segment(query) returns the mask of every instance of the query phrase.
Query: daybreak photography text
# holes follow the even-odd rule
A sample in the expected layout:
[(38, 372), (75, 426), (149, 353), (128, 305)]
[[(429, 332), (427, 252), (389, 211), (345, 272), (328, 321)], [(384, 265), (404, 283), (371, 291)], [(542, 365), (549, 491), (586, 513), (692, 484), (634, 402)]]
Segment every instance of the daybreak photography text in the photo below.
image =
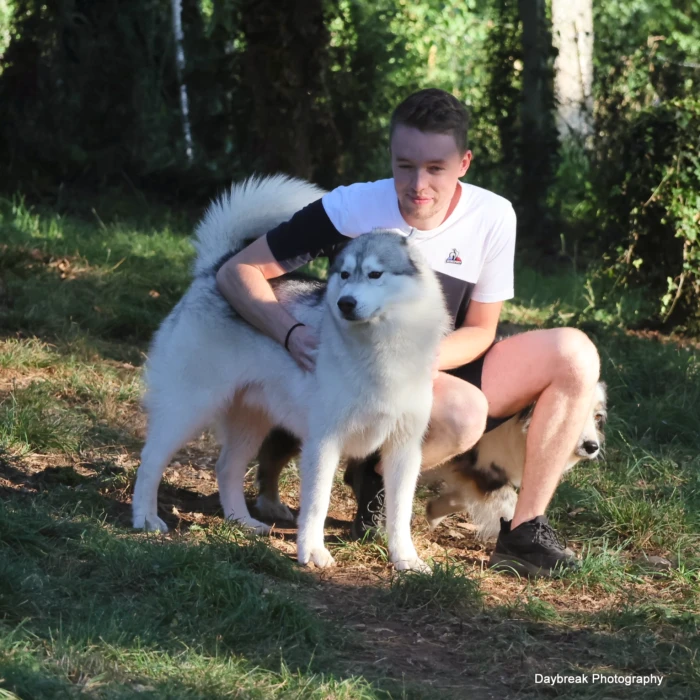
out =
[(535, 673), (535, 683), (547, 685), (582, 684), (600, 684), (623, 685), (629, 686), (634, 685), (640, 685), (645, 686), (650, 685), (661, 686), (664, 678), (662, 675), (656, 675), (652, 674), (644, 675), (633, 675), (594, 673), (590, 674), (564, 675), (562, 674), (550, 675)]

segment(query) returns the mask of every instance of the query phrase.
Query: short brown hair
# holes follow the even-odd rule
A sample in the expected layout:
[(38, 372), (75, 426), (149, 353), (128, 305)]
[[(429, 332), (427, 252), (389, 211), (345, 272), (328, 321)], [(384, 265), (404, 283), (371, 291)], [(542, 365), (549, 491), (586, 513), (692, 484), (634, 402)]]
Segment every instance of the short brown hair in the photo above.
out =
[(451, 133), (461, 154), (466, 153), (468, 146), (468, 132), (469, 116), (465, 105), (450, 93), (436, 88), (427, 88), (412, 94), (403, 101), (393, 112), (390, 124), (390, 141), (397, 125), (401, 124), (431, 133)]

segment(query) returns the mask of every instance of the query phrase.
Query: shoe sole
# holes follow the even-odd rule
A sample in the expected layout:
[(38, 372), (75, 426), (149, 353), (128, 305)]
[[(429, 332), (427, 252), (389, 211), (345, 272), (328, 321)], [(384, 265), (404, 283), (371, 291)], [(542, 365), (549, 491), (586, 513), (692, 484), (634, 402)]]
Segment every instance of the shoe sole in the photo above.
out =
[(516, 573), (522, 576), (530, 577), (549, 578), (560, 576), (568, 569), (575, 568), (570, 564), (561, 566), (551, 569), (538, 566), (516, 556), (494, 552), (489, 560), (488, 567), (505, 573)]

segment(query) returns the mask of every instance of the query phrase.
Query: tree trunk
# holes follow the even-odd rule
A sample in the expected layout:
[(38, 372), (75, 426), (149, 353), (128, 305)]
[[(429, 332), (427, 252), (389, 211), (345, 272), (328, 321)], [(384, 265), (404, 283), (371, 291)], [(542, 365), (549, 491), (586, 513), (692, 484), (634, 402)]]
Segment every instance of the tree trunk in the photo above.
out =
[(248, 142), (245, 147), (247, 164), (261, 171), (286, 173), (290, 175), (311, 179), (323, 148), (334, 131), (334, 124), (328, 107), (324, 104), (326, 95), (324, 80), (327, 65), (329, 34), (325, 23), (323, 0), (242, 0), (241, 19), (246, 45), (242, 78), (252, 100), (252, 110), (247, 121)]
[(193, 159), (193, 146), (190, 123), (187, 88), (184, 79), (185, 70), (186, 66), (183, 42), (184, 42), (184, 36), (182, 26), (182, 4), (181, 0), (171, 0), (172, 19), (175, 45), (175, 55), (180, 97), (180, 105), (182, 125), (187, 159), (191, 163)]
[(552, 17), (554, 46), (559, 50), (555, 65), (555, 94), (558, 102), (557, 127), (562, 140), (574, 135), (580, 136), (584, 139), (592, 134), (592, 120), (593, 42), (594, 38), (593, 29), (592, 0), (552, 0)]
[(519, 0), (518, 6), (522, 27), (523, 65), (523, 91), (521, 111), (522, 158), (521, 203), (522, 207), (521, 224), (529, 239), (546, 247), (557, 244), (552, 235), (546, 200), (548, 190), (552, 181), (558, 146), (554, 117), (552, 57), (553, 52), (550, 32), (545, 10), (545, 0)]

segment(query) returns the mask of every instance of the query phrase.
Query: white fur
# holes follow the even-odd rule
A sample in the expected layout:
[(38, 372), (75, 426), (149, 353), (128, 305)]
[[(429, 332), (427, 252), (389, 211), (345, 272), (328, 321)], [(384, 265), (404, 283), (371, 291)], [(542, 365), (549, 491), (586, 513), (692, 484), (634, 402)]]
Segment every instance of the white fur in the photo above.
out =
[[(286, 211), (280, 200), (292, 200), (291, 210), (318, 197), (318, 190), (304, 183), (273, 178), (234, 186), (229, 195), (212, 205), (198, 231), (199, 257), (194, 269), (200, 274), (155, 335), (146, 369), (147, 392), (143, 401), (149, 417), (149, 431), (137, 477), (133, 502), (133, 523), (136, 528), (166, 531), (165, 523), (157, 516), (157, 488), (174, 451), (212, 423), (223, 446), (216, 470), (224, 516), (263, 534), (270, 528), (250, 516), (244, 499), (243, 478), (271, 426), (282, 426), (302, 439), (301, 478), (301, 505), (298, 540), (298, 560), (324, 567), (334, 562), (323, 542), (323, 527), (328, 508), (333, 475), (341, 457), (363, 457), (381, 448), (387, 491), (387, 530), (391, 560), (398, 569), (424, 569), (410, 537), (411, 504), (420, 466), (422, 437), (426, 431), (432, 403), (431, 363), (449, 322), (438, 280), (417, 252), (394, 234), (368, 234), (350, 242), (346, 250), (357, 257), (367, 246), (407, 253), (418, 271), (415, 275), (396, 274), (386, 265), (381, 279), (361, 279), (362, 273), (343, 281), (339, 274), (331, 274), (322, 311), (294, 292), (294, 282), (280, 288), (278, 298), (294, 317), (313, 327), (320, 334), (315, 373), (303, 372), (283, 347), (236, 316), (218, 292), (211, 266), (225, 254), (224, 242), (236, 251), (244, 239), (275, 225), (269, 211)], [(346, 321), (335, 302), (347, 294), (356, 296), (358, 320)]]
[(212, 202), (195, 232), (194, 246), (197, 252), (193, 270), (195, 275), (203, 273), (219, 261), (221, 257), (233, 250), (237, 251), (243, 248), (245, 239), (260, 237), (276, 226), (288, 220), (299, 210), (323, 196), (325, 192), (319, 188), (304, 181), (281, 175), (268, 177), (252, 177), (242, 182), (233, 184), (230, 189)]
[[(441, 493), (427, 505), (426, 514), (431, 529), (435, 528), (450, 514), (465, 511), (469, 513), (470, 519), (477, 528), (476, 536), (484, 541), (496, 538), (500, 529), (500, 518), (511, 521), (517, 500), (516, 488), (520, 488), (525, 460), (526, 437), (530, 422), (530, 416), (517, 415), (484, 435), (473, 449), (477, 451), (476, 468), (488, 469), (493, 463), (504, 469), (510, 483), (484, 494), (473, 481), (458, 468), (458, 461), (451, 460), (437, 468), (421, 474), (421, 481), (425, 483), (444, 482), (445, 486)], [(576, 446), (565, 466), (564, 473), (573, 468), (578, 462), (597, 458), (602, 451), (604, 436), (601, 427), (606, 415), (606, 394), (605, 385), (599, 382), (596, 387), (586, 422)], [(595, 452), (587, 453), (582, 445), (589, 441), (595, 442), (599, 447)]]

